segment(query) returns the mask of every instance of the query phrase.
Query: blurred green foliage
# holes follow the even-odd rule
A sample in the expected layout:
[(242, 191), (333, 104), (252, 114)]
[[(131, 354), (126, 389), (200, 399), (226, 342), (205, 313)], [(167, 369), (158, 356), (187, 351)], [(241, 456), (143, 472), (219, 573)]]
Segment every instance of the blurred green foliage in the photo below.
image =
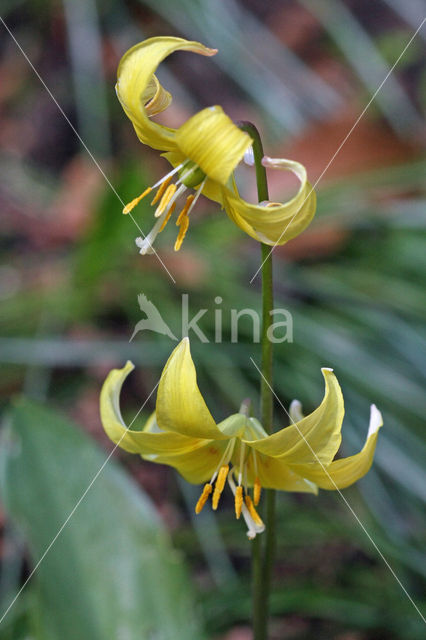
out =
[[(89, 637), (95, 640), (106, 638), (145, 638), (156, 637), (172, 640), (202, 637), (191, 600), (191, 589), (182, 567), (182, 559), (172, 548), (157, 514), (148, 499), (113, 462), (105, 464), (105, 457), (77, 427), (60, 416), (34, 403), (23, 401), (16, 406), (9, 417), (9, 426), (2, 434), (2, 455), (1, 459), (2, 495), (9, 513), (25, 535), (33, 558), (43, 558), (33, 580), (34, 597), (29, 603), (27, 614), (31, 636), (41, 640), (58, 638), (71, 639)], [(20, 633), (22, 610), (17, 606), (5, 620), (2, 638), (25, 638), (28, 632)], [(13, 597), (13, 591), (2, 595), (2, 607), (6, 608)]]

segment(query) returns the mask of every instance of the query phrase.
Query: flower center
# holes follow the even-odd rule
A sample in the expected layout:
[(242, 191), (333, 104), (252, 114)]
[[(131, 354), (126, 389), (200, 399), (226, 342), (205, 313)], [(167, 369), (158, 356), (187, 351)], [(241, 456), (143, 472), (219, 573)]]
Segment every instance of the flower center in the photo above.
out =
[[(138, 237), (135, 241), (141, 255), (154, 253), (153, 243), (158, 234), (164, 229), (175, 209), (178, 198), (188, 189), (199, 185), (195, 193), (188, 195), (184, 205), (177, 217), (176, 224), (180, 229), (174, 246), (175, 251), (179, 251), (189, 226), (189, 216), (199, 197), (205, 184), (206, 176), (198, 166), (191, 161), (187, 160), (171, 171), (155, 184), (147, 189), (123, 208), (123, 214), (128, 214), (149, 193), (159, 187), (150, 205), (157, 205), (154, 216), (157, 219), (153, 227), (146, 237)], [(171, 183), (172, 177), (179, 172), (179, 178), (175, 183)]]
[[(261, 491), (261, 486), (258, 476), (256, 455), (255, 451), (250, 451), (246, 457), (247, 446), (239, 440), (240, 448), (237, 453), (238, 465), (230, 470), (230, 464), (238, 438), (232, 438), (229, 442), (221, 459), (209, 483), (205, 485), (194, 511), (199, 514), (212, 493), (212, 509), (216, 510), (227, 479), (234, 496), (236, 519), (243, 516), (248, 528), (247, 535), (251, 540), (259, 533), (264, 532), (265, 526), (255, 508), (259, 503)], [(256, 475), (253, 487), (253, 499), (250, 495), (247, 483), (247, 464), (250, 454), (253, 458), (253, 464)], [(236, 485), (234, 479), (238, 480)]]
[(183, 169), (179, 173), (181, 181), (189, 188), (193, 188), (202, 183), (206, 177), (206, 175), (201, 168), (197, 166), (193, 161), (188, 161)]

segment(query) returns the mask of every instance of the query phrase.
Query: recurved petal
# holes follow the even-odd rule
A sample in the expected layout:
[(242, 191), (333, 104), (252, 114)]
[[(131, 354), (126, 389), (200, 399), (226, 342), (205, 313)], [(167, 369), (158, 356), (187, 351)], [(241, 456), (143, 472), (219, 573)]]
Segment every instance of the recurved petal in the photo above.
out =
[(172, 101), (172, 97), (170, 93), (163, 88), (155, 74), (153, 75), (140, 99), (141, 103), (145, 106), (145, 113), (150, 117), (158, 114), (165, 110), (169, 106)]
[(316, 194), (307, 179), (305, 168), (299, 163), (284, 159), (275, 159), (264, 157), (263, 164), (268, 167), (292, 171), (300, 179), (300, 187), (296, 195), (290, 200), (282, 204), (276, 203), (252, 204), (247, 202), (240, 197), (236, 189), (222, 188), (222, 203), (229, 217), (244, 231), (257, 240), (270, 245), (282, 245), (298, 235), (309, 225), (313, 218), (316, 210)]
[(168, 151), (176, 149), (175, 138), (175, 130), (151, 121), (149, 116), (159, 112), (168, 106), (172, 97), (162, 88), (154, 74), (161, 61), (175, 51), (184, 50), (207, 56), (215, 55), (216, 51), (196, 42), (174, 37), (157, 37), (148, 39), (136, 45), (127, 51), (122, 58), (118, 68), (116, 89), (118, 97), (126, 114), (132, 122), (139, 138), (142, 142), (156, 149)]
[(366, 441), (363, 448), (358, 454), (345, 458), (337, 460), (327, 466), (316, 463), (290, 466), (297, 473), (317, 484), (321, 489), (333, 490), (346, 488), (364, 476), (369, 470), (372, 464), (379, 430), (383, 424), (382, 415), (375, 405), (371, 405), (370, 422)]
[(221, 440), (230, 439), (227, 435), (222, 433), (218, 428), (198, 388), (195, 367), (191, 357), (189, 339), (185, 337), (174, 350), (171, 355), (163, 370), (158, 390), (156, 408), (157, 421), (160, 428), (164, 431), (172, 431), (188, 437)]
[(242, 159), (246, 151), (251, 146), (252, 141), (249, 135), (240, 130), (224, 112), (220, 106), (211, 106), (197, 113), (184, 123), (176, 132), (176, 143), (183, 154), (195, 162), (210, 179), (225, 186), (234, 169)]
[(332, 369), (322, 368), (322, 372), (325, 383), (325, 392), (323, 400), (316, 410), (299, 421), (265, 438), (245, 442), (261, 453), (284, 461), (288, 464), (307, 463), (320, 460), (322, 464), (327, 465), (331, 462), (339, 447), (341, 440), (341, 430), (344, 414), (344, 404), (341, 389)]
[(148, 420), (143, 431), (138, 431), (127, 428), (123, 420), (120, 409), (120, 394), (123, 383), (127, 376), (135, 367), (130, 361), (121, 369), (114, 369), (108, 375), (102, 388), (100, 399), (100, 413), (103, 426), (107, 434), (112, 441), (126, 451), (143, 455), (176, 454), (182, 454), (206, 444), (205, 440), (185, 436), (175, 433), (167, 433), (156, 431), (152, 415)]

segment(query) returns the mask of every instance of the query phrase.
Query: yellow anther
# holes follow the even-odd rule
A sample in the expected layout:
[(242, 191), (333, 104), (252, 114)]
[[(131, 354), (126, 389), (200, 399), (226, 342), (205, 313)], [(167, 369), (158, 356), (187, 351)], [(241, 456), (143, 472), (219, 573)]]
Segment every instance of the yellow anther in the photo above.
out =
[(198, 514), (201, 512), (208, 499), (209, 496), (212, 492), (212, 485), (210, 484), (206, 484), (203, 489), (202, 493), (195, 507), (195, 513)]
[(152, 189), (151, 187), (148, 187), (141, 195), (135, 198), (123, 208), (122, 213), (126, 214), (130, 213), (133, 209)]
[(189, 226), (189, 218), (190, 217), (186, 216), (181, 220), (178, 236), (175, 243), (174, 248), (175, 251), (179, 251), (180, 248), (184, 239)]
[(220, 497), (225, 485), (226, 480), (229, 470), (229, 465), (224, 465), (220, 468), (216, 482), (212, 500), (212, 505), (213, 511), (217, 509)]
[(262, 520), (256, 510), (250, 497), (250, 496), (246, 495), (245, 498), (245, 503), (250, 514), (254, 521), (256, 525), (261, 526), (264, 524)]
[(174, 194), (177, 188), (175, 184), (171, 184), (167, 186), (167, 187), (163, 195), (155, 213), (156, 218), (160, 217), (166, 208)]
[(153, 205), (160, 200), (164, 192), (168, 186), (173, 176), (169, 176), (160, 186), (156, 194), (151, 202), (151, 205)]
[(239, 519), (241, 515), (243, 502), (243, 487), (239, 485), (236, 489), (235, 496), (235, 510), (236, 518)]
[(253, 499), (254, 504), (256, 507), (259, 503), (261, 495), (261, 485), (258, 477), (256, 477), (254, 482)]
[(159, 233), (162, 232), (169, 220), (176, 206), (176, 203), (173, 203), (168, 212), (159, 230)]
[(194, 195), (189, 195), (184, 206), (177, 219), (176, 224), (179, 227), (183, 219), (186, 215), (195, 197)]

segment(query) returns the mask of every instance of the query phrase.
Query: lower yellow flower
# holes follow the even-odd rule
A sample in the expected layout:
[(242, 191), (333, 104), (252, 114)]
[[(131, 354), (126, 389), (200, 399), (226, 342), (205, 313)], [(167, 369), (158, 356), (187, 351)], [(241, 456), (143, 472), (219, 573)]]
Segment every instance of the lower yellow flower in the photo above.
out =
[(206, 47), (200, 43), (172, 37), (158, 37), (149, 39), (136, 45), (126, 52), (119, 64), (116, 89), (121, 105), (132, 123), (138, 137), (143, 143), (161, 151), (173, 167), (171, 171), (124, 207), (123, 213), (128, 213), (149, 193), (159, 188), (151, 204), (157, 205), (154, 215), (157, 219), (150, 233), (144, 238), (138, 238), (136, 242), (141, 254), (152, 253), (154, 239), (163, 230), (181, 199), (187, 195), (176, 221), (179, 231), (174, 250), (179, 250), (189, 226), (190, 215), (201, 193), (222, 206), (230, 218), (244, 231), (257, 240), (271, 245), (283, 244), (303, 231), (313, 218), (316, 207), (316, 196), (308, 181), (303, 165), (289, 160), (264, 158), (265, 166), (293, 171), (300, 181), (300, 188), (296, 196), (284, 204), (270, 202), (259, 205), (248, 203), (240, 197), (232, 174), (251, 146), (252, 141), (249, 135), (239, 129), (218, 105), (205, 108), (191, 117), (177, 129), (166, 127), (154, 121), (152, 117), (167, 108), (171, 101), (171, 96), (160, 84), (155, 74), (158, 65), (169, 55), (177, 51), (189, 51), (206, 56), (213, 56), (218, 51)]
[(186, 337), (174, 350), (164, 368), (158, 388), (156, 410), (141, 432), (127, 428), (121, 417), (119, 401), (122, 384), (134, 367), (129, 361), (123, 369), (112, 370), (103, 385), (100, 404), (101, 417), (104, 428), (111, 440), (127, 451), (140, 454), (144, 459), (176, 468), (187, 481), (197, 484), (206, 483), (195, 508), (198, 514), (211, 496), (213, 509), (217, 508), (223, 490), (227, 481), (234, 495), (236, 517), (244, 516), (248, 529), (247, 535), (251, 539), (264, 530), (264, 525), (256, 510), (260, 497), (261, 487), (290, 491), (317, 493), (319, 489), (339, 489), (349, 486), (367, 473), (372, 463), (379, 429), (382, 425), (381, 413), (372, 404), (370, 422), (365, 445), (357, 455), (333, 461), (341, 442), (341, 430), (344, 413), (343, 396), (332, 369), (322, 368), (326, 391), (321, 404), (308, 416), (302, 417), (300, 403), (292, 403), (291, 410), (292, 424), (268, 436), (257, 419), (246, 415), (244, 410), (216, 424), (197, 386), (196, 373), (190, 353), (189, 341)]

